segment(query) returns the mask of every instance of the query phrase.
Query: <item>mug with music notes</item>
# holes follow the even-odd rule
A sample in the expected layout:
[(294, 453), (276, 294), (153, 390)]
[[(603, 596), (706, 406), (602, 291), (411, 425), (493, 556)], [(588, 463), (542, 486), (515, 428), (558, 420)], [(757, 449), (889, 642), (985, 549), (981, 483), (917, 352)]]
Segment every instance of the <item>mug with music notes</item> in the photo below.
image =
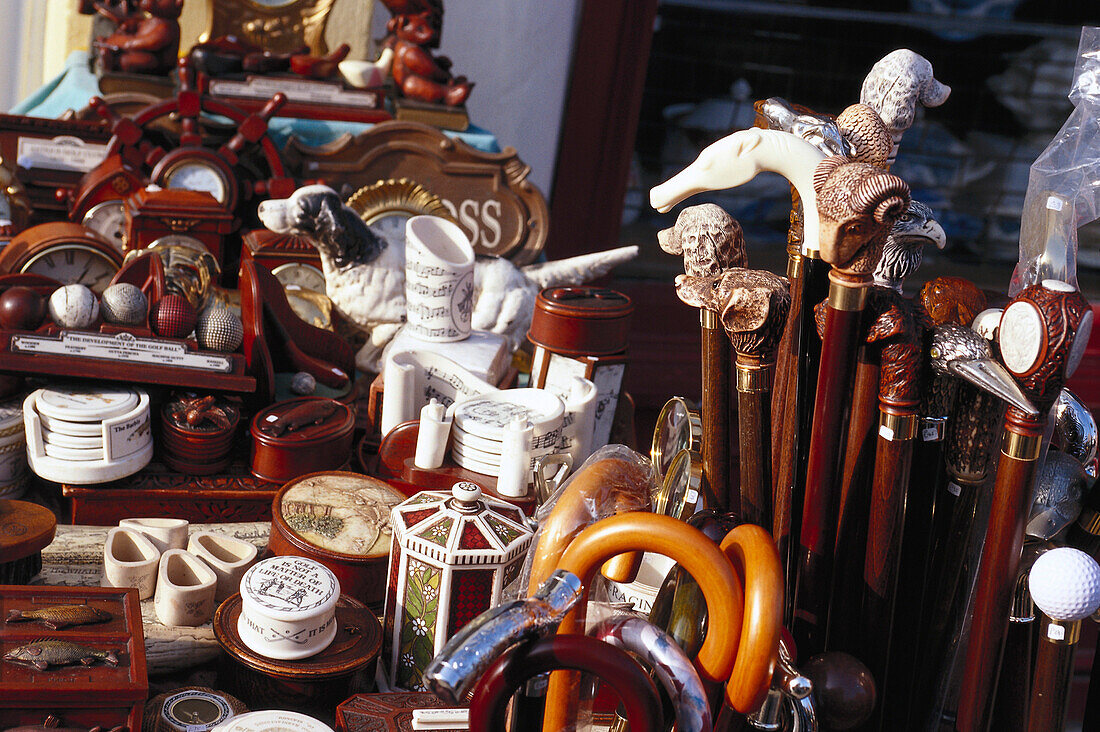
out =
[(474, 296), (474, 250), (469, 240), (456, 223), (434, 216), (416, 216), (408, 219), (406, 226), (406, 274), (407, 328), (409, 333), (423, 340), (437, 342), (450, 342), (463, 340), (470, 335)]

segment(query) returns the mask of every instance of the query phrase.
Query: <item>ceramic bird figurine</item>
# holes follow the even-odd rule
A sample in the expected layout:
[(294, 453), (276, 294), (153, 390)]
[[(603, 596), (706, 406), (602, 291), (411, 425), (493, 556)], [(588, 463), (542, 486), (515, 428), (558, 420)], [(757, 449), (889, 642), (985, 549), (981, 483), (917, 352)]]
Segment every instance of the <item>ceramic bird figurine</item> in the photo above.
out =
[[(261, 202), (258, 212), (262, 223), (273, 232), (308, 237), (319, 250), (328, 295), (345, 319), (369, 332), (370, 338), (355, 359), (358, 369), (378, 372), (382, 350), (402, 326), (406, 315), (404, 242), (391, 242), (377, 236), (350, 207), (346, 206), (335, 191), (321, 184), (301, 187), (288, 198)], [(601, 276), (637, 255), (638, 247), (632, 246), (521, 267), (504, 258), (479, 256), (474, 266), (474, 308), (471, 328), (507, 336), (513, 349), (521, 345), (529, 328), (538, 292), (547, 287), (580, 284)]]

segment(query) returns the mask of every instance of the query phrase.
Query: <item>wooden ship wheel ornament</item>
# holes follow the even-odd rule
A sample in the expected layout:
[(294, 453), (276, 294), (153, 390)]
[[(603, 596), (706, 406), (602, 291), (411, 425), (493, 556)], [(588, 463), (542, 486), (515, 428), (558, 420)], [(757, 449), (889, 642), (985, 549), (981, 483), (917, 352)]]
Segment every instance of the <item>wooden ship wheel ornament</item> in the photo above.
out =
[[(268, 134), (268, 122), (287, 101), (284, 94), (276, 94), (256, 113), (248, 114), (237, 107), (209, 96), (197, 86), (194, 72), (186, 58), (179, 61), (179, 89), (174, 97), (149, 106), (130, 118), (119, 116), (101, 97), (93, 97), (88, 105), (108, 122), (113, 132), (107, 150), (108, 159), (115, 154), (135, 170), (144, 172), (151, 182), (165, 188), (185, 188), (210, 192), (228, 211), (235, 212), (240, 201), (256, 197), (286, 198), (296, 187), (294, 180), (288, 177), (275, 144)], [(204, 145), (201, 124), (202, 114), (223, 116), (231, 120), (236, 129), (235, 135), (215, 150)], [(168, 151), (149, 134), (154, 123), (170, 115), (177, 116), (181, 131), (177, 147)], [(257, 146), (270, 173), (270, 178), (250, 181), (240, 175), (242, 154), (248, 146)]]
[(1093, 316), (1087, 300), (1074, 287), (1060, 280), (1047, 280), (1022, 290), (1007, 306), (1001, 316), (998, 341), (1005, 366), (1018, 382), (1038, 412), (1028, 412), (1013, 404), (1006, 413), (991, 512), (975, 590), (973, 627), (981, 630), (969, 634), (957, 721), (959, 732), (972, 732), (987, 727), (998, 658), (1007, 630), (1008, 617), (1021, 554), (1046, 417), (1057, 396), (1082, 359), (1091, 331)]

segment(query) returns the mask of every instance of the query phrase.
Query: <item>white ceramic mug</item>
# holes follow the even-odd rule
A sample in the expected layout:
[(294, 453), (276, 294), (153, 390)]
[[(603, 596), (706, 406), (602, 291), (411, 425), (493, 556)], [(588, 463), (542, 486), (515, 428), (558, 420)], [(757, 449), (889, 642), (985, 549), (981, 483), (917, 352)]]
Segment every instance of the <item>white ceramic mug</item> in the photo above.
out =
[(182, 549), (170, 549), (162, 555), (158, 576), (154, 604), (157, 617), (165, 626), (198, 626), (211, 619), (215, 608), (215, 595), (217, 587), (217, 575), (200, 558)]
[(432, 216), (415, 216), (407, 220), (406, 227), (406, 274), (407, 328), (409, 333), (423, 340), (437, 342), (451, 342), (465, 339), (470, 335), (474, 298), (474, 250), (469, 240), (458, 225), (443, 218)]
[(217, 588), (214, 601), (218, 603), (239, 591), (240, 581), (246, 571), (256, 561), (258, 550), (253, 544), (231, 536), (210, 532), (197, 532), (189, 538), (187, 550), (198, 557), (212, 569), (217, 577)]
[(109, 587), (131, 587), (139, 589), (139, 598), (144, 599), (153, 596), (157, 580), (157, 567), (162, 554), (146, 536), (125, 526), (109, 529), (104, 547), (104, 576), (102, 584)]
[(189, 523), (186, 519), (170, 518), (126, 518), (119, 521), (119, 526), (131, 529), (145, 535), (162, 553), (170, 549), (184, 549), (188, 542)]

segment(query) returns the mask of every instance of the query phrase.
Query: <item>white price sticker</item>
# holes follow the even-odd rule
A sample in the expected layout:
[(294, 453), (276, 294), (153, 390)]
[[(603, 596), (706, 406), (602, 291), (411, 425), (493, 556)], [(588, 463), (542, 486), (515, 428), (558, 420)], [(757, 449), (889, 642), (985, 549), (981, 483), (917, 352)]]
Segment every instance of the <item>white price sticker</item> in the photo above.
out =
[(1047, 637), (1052, 640), (1061, 641), (1065, 639), (1065, 627), (1062, 625), (1054, 623), (1050, 623), (1047, 628)]

